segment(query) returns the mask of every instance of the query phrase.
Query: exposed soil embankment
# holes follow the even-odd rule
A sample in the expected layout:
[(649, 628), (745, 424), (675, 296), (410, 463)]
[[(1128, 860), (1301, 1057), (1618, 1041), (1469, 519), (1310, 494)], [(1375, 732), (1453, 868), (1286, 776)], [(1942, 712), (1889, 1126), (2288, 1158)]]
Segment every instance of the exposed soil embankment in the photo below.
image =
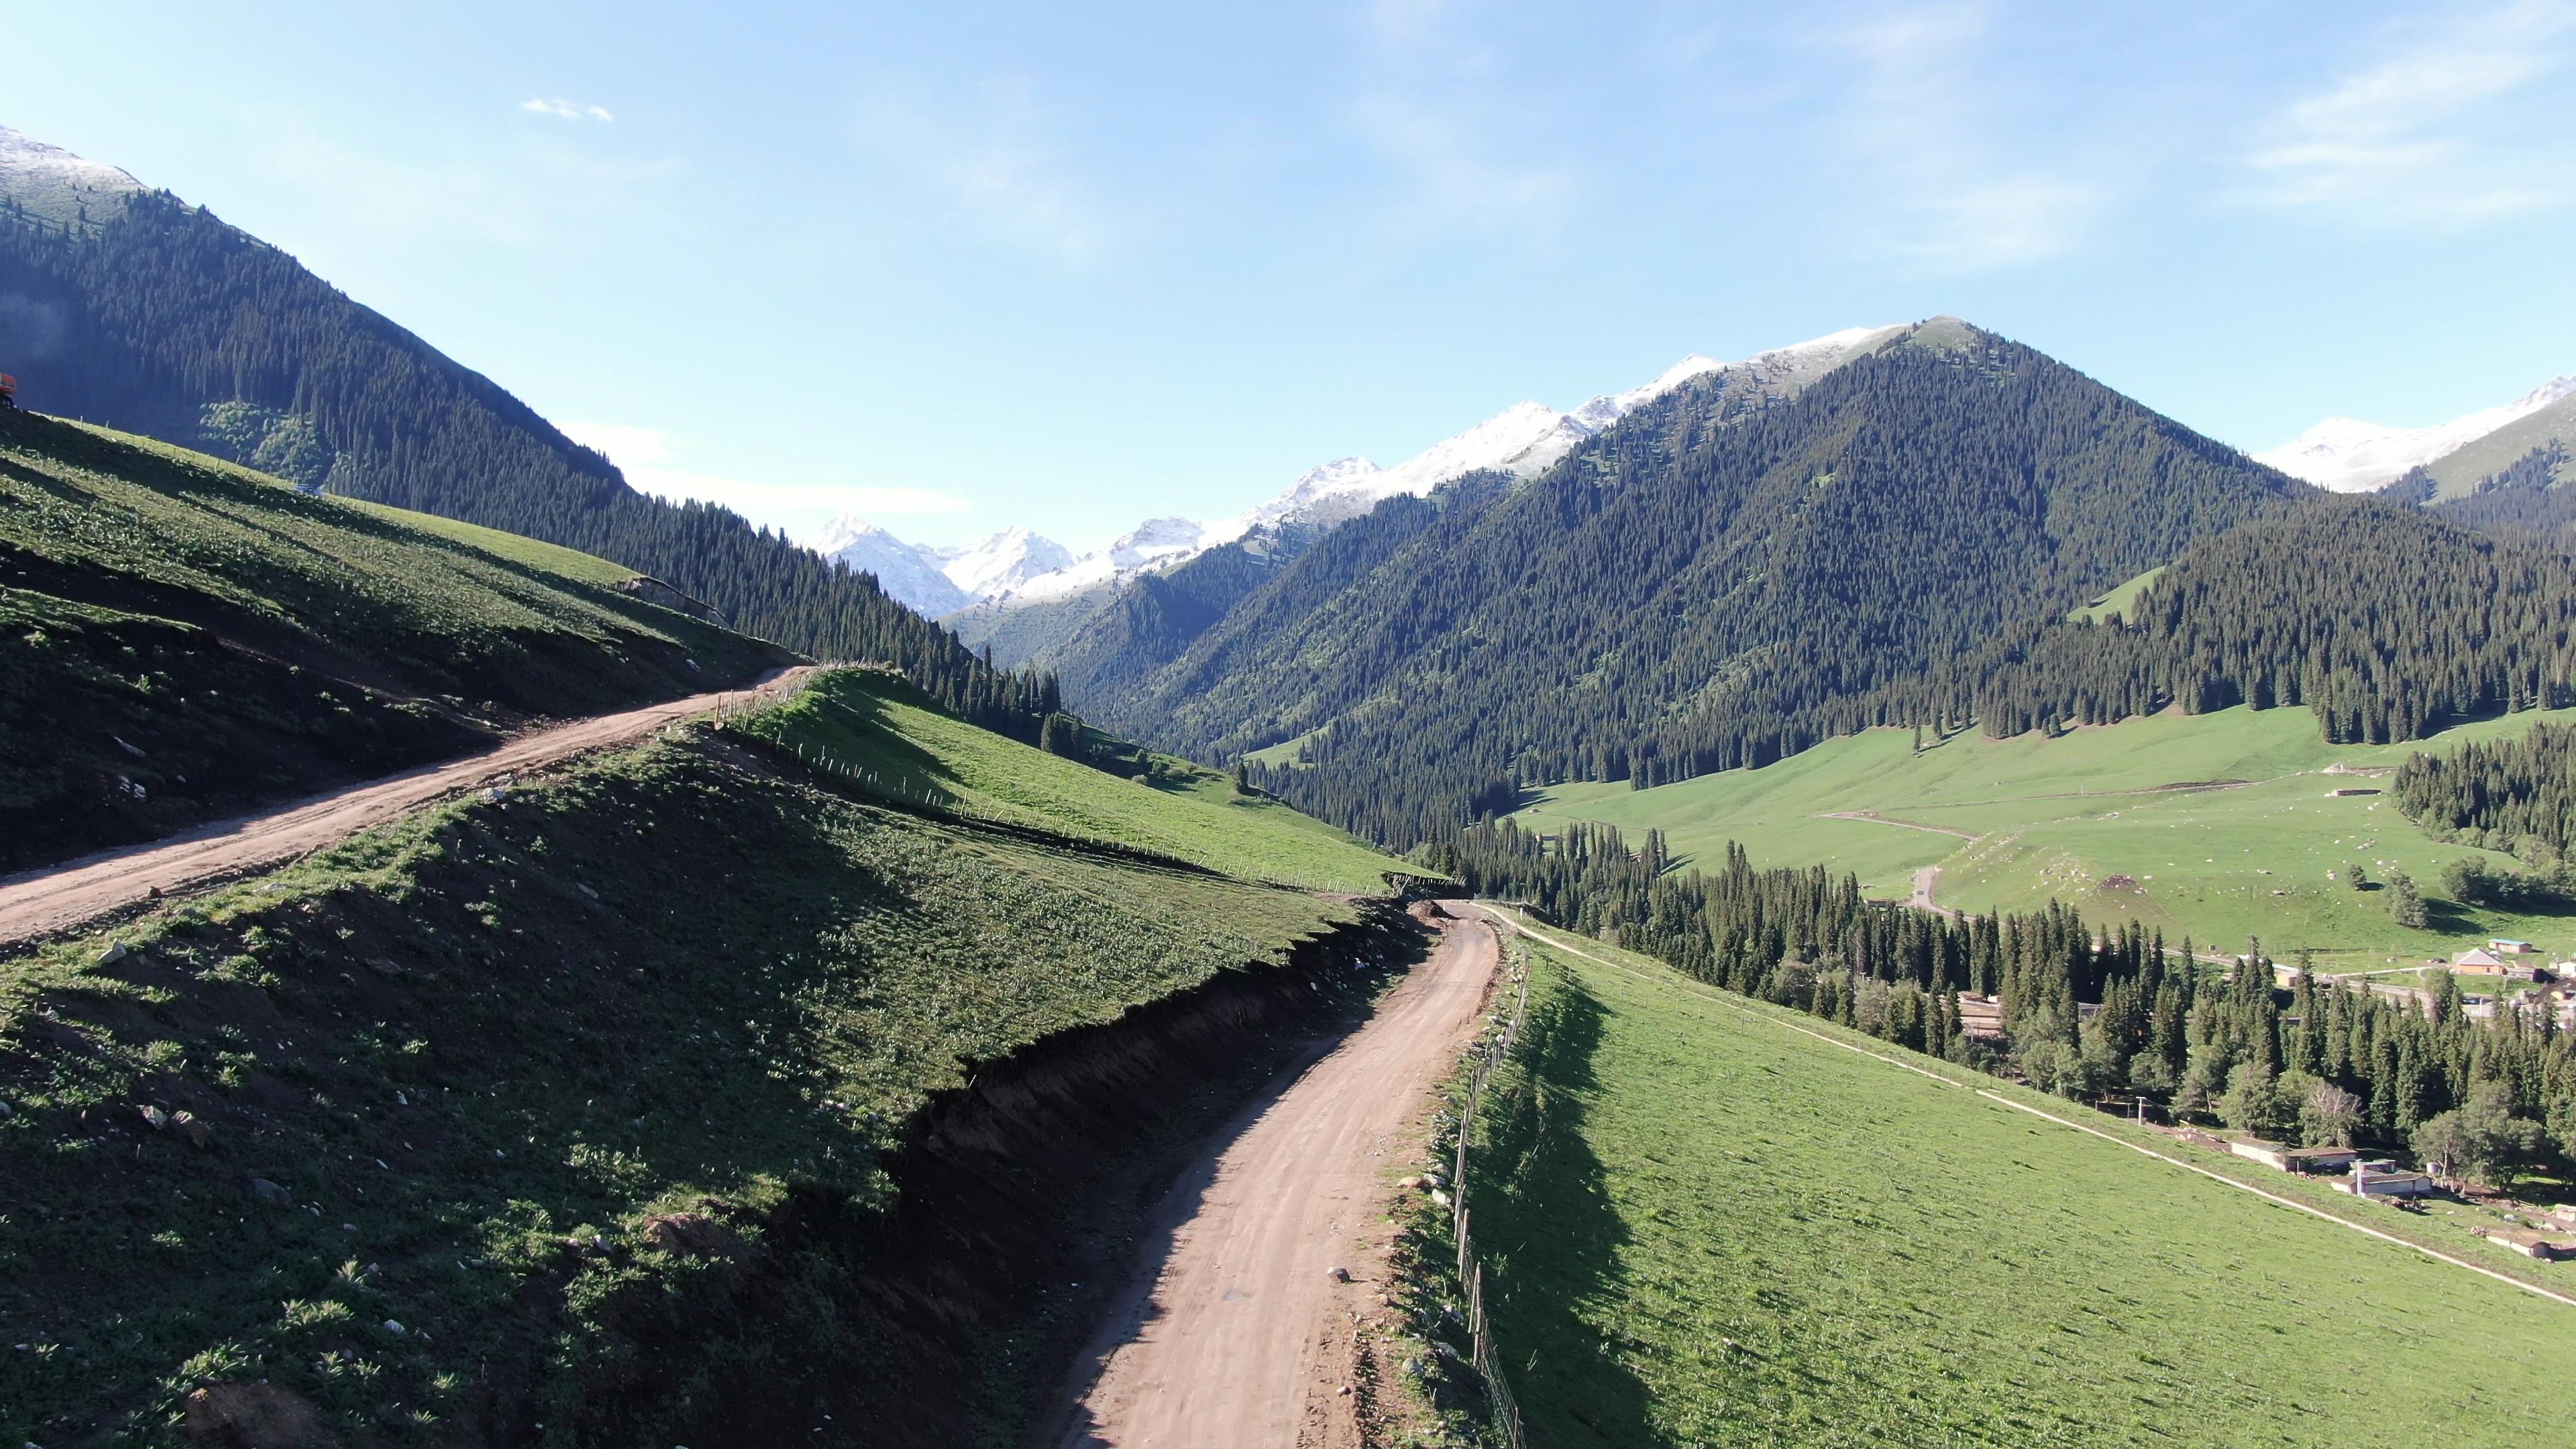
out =
[[(1227, 973), (1198, 987), (1133, 1009), (1116, 1022), (1067, 1031), (975, 1071), (972, 1085), (937, 1097), (890, 1160), (896, 1204), (881, 1216), (815, 1198), (796, 1198), (763, 1223), (764, 1255), (730, 1295), (743, 1311), (776, 1311), (820, 1259), (840, 1264), (870, 1300), (871, 1315), (906, 1329), (857, 1373), (795, 1372), (788, 1363), (751, 1364), (711, 1378), (696, 1355), (692, 1320), (669, 1322), (622, 1371), (623, 1391), (585, 1396), (609, 1416), (583, 1437), (610, 1443), (621, 1395), (697, 1379), (704, 1411), (693, 1419), (664, 1403), (641, 1418), (681, 1428), (690, 1446), (759, 1446), (825, 1440), (928, 1446), (1004, 1441), (1047, 1407), (1167, 1186), (1198, 1157), (1205, 1138), (1282, 1073), (1320, 1055), (1364, 1021), (1386, 972), (1421, 958), (1422, 930), (1391, 904), (1368, 904), (1361, 921), (1300, 944), (1289, 963)], [(856, 1434), (829, 1433), (856, 1420)]]

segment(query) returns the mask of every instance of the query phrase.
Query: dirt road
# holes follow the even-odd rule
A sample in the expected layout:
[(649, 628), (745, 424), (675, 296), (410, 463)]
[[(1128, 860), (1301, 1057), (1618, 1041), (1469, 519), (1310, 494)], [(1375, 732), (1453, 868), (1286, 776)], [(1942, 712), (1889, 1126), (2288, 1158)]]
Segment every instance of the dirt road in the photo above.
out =
[(673, 724), (756, 694), (773, 696), (800, 685), (811, 666), (773, 672), (752, 689), (699, 695), (616, 714), (580, 720), (520, 736), (492, 751), (319, 795), (269, 813), (207, 824), (158, 842), (103, 852), (67, 864), (0, 880), (0, 943), (53, 932), (146, 898), (154, 889), (168, 892), (197, 880), (244, 871), (309, 852), (500, 775), (541, 767), (589, 750), (632, 743)]
[[(1156, 1261), (1144, 1263), (1083, 1362), (1099, 1367), (1068, 1427), (1043, 1441), (1067, 1449), (1149, 1445), (1172, 1449), (1277, 1449), (1353, 1442), (1352, 1399), (1337, 1394), (1354, 1312), (1380, 1290), (1368, 1280), (1383, 1267), (1361, 1245), (1396, 1147), (1429, 1085), (1456, 1060), (1499, 964), (1499, 938), (1482, 919), (1451, 923), (1434, 955), (1389, 996), (1376, 1016), (1287, 1087), (1230, 1126), (1202, 1169), (1185, 1175), (1159, 1214)], [(1340, 1266), (1356, 1281), (1342, 1284), (1329, 1275)]]
[(1914, 872), (1913, 893), (1910, 905), (1917, 910), (1936, 913), (1955, 919), (1961, 915), (1958, 910), (1937, 905), (1935, 895), (1941, 873), (1940, 867), (1923, 867)]

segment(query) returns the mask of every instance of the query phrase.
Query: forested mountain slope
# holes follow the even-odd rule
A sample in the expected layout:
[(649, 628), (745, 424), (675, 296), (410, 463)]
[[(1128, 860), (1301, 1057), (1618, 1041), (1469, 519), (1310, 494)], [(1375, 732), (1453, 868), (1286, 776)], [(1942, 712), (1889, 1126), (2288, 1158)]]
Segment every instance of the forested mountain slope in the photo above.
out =
[(2374, 743), (2417, 738), (2443, 723), (2479, 713), (2576, 703), (2576, 559), (2535, 542), (2482, 536), (2411, 506), (2369, 498), (2317, 498), (2278, 516), (2259, 519), (2193, 546), (2156, 577), (2116, 623), (2050, 623), (2013, 631), (1932, 674), (1920, 687), (1895, 687), (1884, 710), (1892, 721), (1976, 720), (1990, 736), (2121, 719), (2177, 703), (2196, 714), (2239, 704), (2308, 706), (2328, 741)]
[(685, 611), (689, 602), (624, 567), (571, 550), (425, 514), (306, 494), (278, 479), (162, 444), (15, 410), (0, 412), (0, 874), (160, 834), (191, 823), (487, 746), (529, 718), (594, 714), (746, 683), (793, 656)]
[(2284, 508), (2308, 490), (2030, 350), (1944, 317), (1836, 370), (1790, 400), (1740, 412), (1690, 386), (1645, 407), (1532, 482), (1454, 488), (1427, 500), (1397, 500), (1331, 534), (1136, 688), (1103, 698), (1075, 691), (1074, 704), (1125, 730), (1209, 758), (1310, 734), (1303, 763), (1271, 775), (1273, 785), (1337, 821), (1406, 844), (1476, 811), (1508, 808), (1522, 783), (1571, 778), (1665, 780), (1767, 759), (1876, 719), (1872, 697), (2036, 614), (2059, 615), (2203, 537)]
[(954, 705), (996, 690), (988, 669), (952, 639), (856, 576), (720, 507), (662, 502), (634, 491), (603, 457), (570, 441), (510, 393), (309, 273), (290, 256), (164, 193), (136, 192), (85, 225), (50, 224), (40, 212), (0, 209), (0, 293), (14, 297), (6, 366), (21, 377), (28, 405), (194, 446), (330, 492), (470, 521), (579, 549), (658, 577), (714, 605), (732, 627), (819, 657), (892, 662)]

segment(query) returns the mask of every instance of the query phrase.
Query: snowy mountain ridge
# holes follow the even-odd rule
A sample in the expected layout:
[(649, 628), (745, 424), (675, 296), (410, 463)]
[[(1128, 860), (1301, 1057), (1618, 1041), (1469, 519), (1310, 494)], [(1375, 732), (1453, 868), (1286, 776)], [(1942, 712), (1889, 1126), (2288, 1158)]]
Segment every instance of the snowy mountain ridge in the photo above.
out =
[(2334, 492), (2366, 492), (2383, 488), (2415, 467), (2427, 465), (2560, 400), (2576, 394), (2576, 372), (2557, 376), (2513, 402), (2477, 411), (2443, 423), (2417, 428), (2396, 428), (2345, 417), (2327, 418), (2283, 445), (2252, 455), (2254, 459)]
[[(1174, 517), (1150, 519), (1100, 549), (1075, 559), (1053, 542), (1014, 528), (966, 551), (917, 549), (856, 520), (845, 520), (814, 542), (819, 551), (875, 572), (890, 595), (934, 615), (981, 602), (1004, 610), (1065, 599), (1154, 570), (1165, 570), (1264, 528), (1290, 523), (1325, 529), (1361, 516), (1391, 497), (1423, 494), (1473, 473), (1494, 470), (1518, 479), (1536, 475), (1630, 413), (1692, 381), (1715, 376), (1721, 385), (1783, 396), (1907, 330), (1894, 326), (1847, 329), (1730, 363), (1695, 354), (1625, 392), (1595, 396), (1568, 412), (1525, 400), (1388, 468), (1354, 455), (1310, 468), (1274, 497), (1231, 517), (1205, 521)], [(990, 569), (968, 562), (1012, 551), (1019, 566)], [(890, 549), (909, 551), (918, 567), (907, 567)]]

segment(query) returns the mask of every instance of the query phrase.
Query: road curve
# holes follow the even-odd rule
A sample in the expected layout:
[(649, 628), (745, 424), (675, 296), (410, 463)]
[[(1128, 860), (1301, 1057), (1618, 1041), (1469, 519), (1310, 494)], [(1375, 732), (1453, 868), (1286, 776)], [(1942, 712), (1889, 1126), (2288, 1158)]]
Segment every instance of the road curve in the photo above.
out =
[(1169, 1244), (1156, 1262), (1143, 1263), (1083, 1361), (1098, 1371), (1063, 1430), (1039, 1441), (1063, 1449), (1139, 1446), (1260, 1449), (1351, 1442), (1351, 1398), (1341, 1397), (1326, 1351), (1347, 1334), (1365, 1285), (1337, 1283), (1330, 1271), (1343, 1266), (1367, 1276), (1355, 1250), (1380, 1196), (1392, 1145), (1468, 1038), (1500, 960), (1498, 935), (1481, 919), (1450, 922), (1433, 956), (1388, 996), (1376, 1016), (1276, 1095), (1230, 1125), (1158, 1212), (1154, 1241)]
[(750, 694), (777, 695), (801, 685), (812, 665), (771, 672), (750, 690), (702, 694), (620, 713), (583, 719), (516, 737), (491, 751), (318, 795), (268, 813), (202, 825), (162, 841), (98, 853), (66, 864), (0, 879), (0, 943), (67, 929), (80, 921), (210, 877), (237, 873), (307, 853), (497, 776), (549, 765), (582, 752), (629, 743)]

